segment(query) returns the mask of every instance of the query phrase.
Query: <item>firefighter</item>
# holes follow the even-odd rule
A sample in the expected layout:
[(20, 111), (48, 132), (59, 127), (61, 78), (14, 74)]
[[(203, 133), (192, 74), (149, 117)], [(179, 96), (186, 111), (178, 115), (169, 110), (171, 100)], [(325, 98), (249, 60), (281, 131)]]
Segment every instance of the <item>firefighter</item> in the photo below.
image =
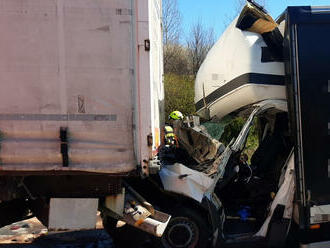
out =
[(177, 158), (177, 151), (179, 147), (178, 141), (174, 131), (173, 125), (174, 125), (176, 121), (179, 121), (183, 119), (183, 115), (181, 112), (177, 111), (172, 111), (168, 117), (168, 120), (166, 125), (164, 129), (164, 146), (161, 147), (160, 151), (159, 156), (163, 162), (168, 163), (174, 163), (178, 161)]
[(175, 136), (173, 128), (171, 126), (167, 125), (166, 127), (165, 125), (165, 145), (168, 146), (176, 146), (177, 144), (176, 136)]
[(179, 111), (175, 111), (171, 112), (168, 118), (169, 122), (169, 124), (165, 126), (165, 145), (173, 147), (178, 147), (178, 143), (177, 138), (174, 131), (173, 125), (175, 121), (179, 121), (183, 119), (183, 114)]

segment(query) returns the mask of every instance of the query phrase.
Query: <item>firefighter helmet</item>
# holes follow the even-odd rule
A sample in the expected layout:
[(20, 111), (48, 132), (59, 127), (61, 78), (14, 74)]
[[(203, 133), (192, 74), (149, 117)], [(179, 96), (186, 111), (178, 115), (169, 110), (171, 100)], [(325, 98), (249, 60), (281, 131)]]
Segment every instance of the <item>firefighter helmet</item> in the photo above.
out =
[(175, 111), (171, 112), (169, 116), (169, 120), (182, 120), (183, 118), (183, 114), (179, 111)]

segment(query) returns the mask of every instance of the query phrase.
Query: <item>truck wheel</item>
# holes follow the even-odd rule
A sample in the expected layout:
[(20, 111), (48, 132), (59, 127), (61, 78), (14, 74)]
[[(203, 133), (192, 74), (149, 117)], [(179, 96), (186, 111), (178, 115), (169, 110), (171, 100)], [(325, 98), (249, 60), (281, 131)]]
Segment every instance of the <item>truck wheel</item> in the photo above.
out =
[(189, 208), (185, 208), (179, 207), (178, 209), (172, 212), (172, 217), (161, 239), (161, 243), (164, 248), (204, 248), (209, 247), (209, 243), (210, 231), (206, 221), (201, 215), (194, 211)]

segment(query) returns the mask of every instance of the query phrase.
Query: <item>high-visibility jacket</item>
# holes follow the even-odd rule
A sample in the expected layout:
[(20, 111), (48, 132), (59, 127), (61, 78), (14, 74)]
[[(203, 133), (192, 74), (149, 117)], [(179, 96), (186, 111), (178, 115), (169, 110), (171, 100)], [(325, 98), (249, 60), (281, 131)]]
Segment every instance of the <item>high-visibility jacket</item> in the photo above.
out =
[(167, 125), (166, 127), (165, 125), (165, 144), (171, 146), (177, 146), (178, 144), (176, 137), (176, 134), (175, 136), (174, 131), (172, 127)]

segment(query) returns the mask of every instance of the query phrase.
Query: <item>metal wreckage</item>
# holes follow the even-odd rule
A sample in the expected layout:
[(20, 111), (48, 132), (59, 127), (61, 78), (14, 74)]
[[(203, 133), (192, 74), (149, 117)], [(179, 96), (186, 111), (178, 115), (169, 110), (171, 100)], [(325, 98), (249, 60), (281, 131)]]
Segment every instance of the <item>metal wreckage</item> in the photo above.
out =
[[(2, 0), (0, 7), (0, 29), (7, 37), (0, 43), (1, 90), (0, 129), (1, 133), (0, 168), (1, 226), (33, 214), (51, 229), (80, 229), (93, 228), (97, 209), (101, 211), (104, 227), (111, 235), (118, 247), (186, 247), (290, 247), (329, 240), (330, 205), (329, 152), (329, 72), (330, 7), (289, 7), (275, 20), (261, 7), (249, 0), (240, 14), (229, 26), (208, 54), (197, 75), (195, 86), (195, 102), (198, 116), (173, 123), (180, 147), (173, 149), (162, 146), (163, 108), (161, 25), (161, 1), (72, 1), (30, 1), (20, 4), (16, 1)], [(243, 127), (227, 144), (221, 143), (221, 137), (232, 120), (239, 116), (245, 120)], [(244, 151), (252, 126), (258, 133), (258, 147), (249, 159)]]

